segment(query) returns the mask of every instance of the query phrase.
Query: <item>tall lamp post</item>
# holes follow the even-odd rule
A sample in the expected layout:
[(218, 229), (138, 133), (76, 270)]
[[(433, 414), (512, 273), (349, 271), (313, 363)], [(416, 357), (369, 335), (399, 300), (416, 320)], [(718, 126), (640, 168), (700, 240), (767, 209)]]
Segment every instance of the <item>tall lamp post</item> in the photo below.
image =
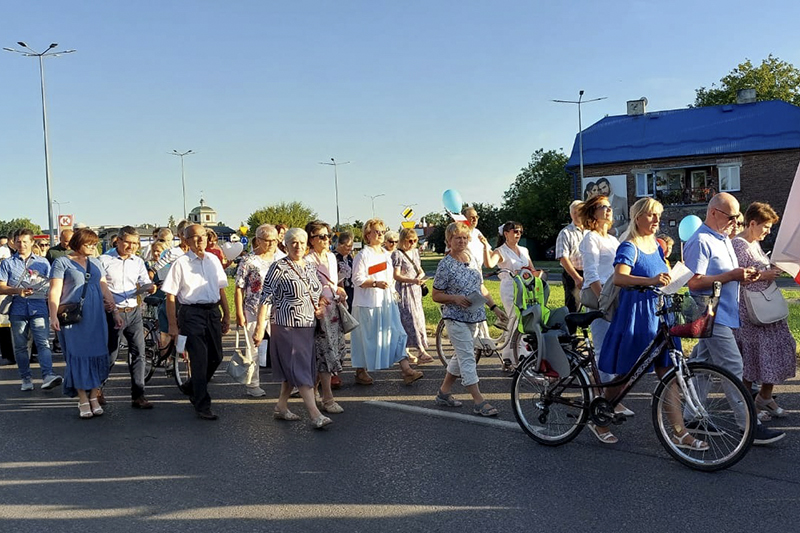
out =
[(386, 195), (382, 193), (383, 194), (373, 195), (363, 195), (366, 197), (371, 199), (372, 211), (372, 218), (375, 218), (375, 211), (374, 202), (377, 197), (381, 197)]
[(186, 199), (185, 180), (185, 176), (184, 157), (188, 155), (193, 155), (197, 153), (191, 150), (181, 153), (176, 150), (172, 150), (174, 151), (169, 155), (177, 156), (181, 158), (181, 178), (182, 182), (183, 204), (183, 219), (187, 220)]
[(582, 98), (584, 94), (584, 90), (579, 90), (579, 98), (577, 101), (551, 100), (554, 102), (558, 103), (577, 104), (578, 110), (579, 134), (579, 150), (580, 172), (581, 181), (584, 177), (583, 153), (582, 132), (581, 109), (581, 104), (603, 100), (608, 97), (602, 97), (583, 101)]
[(51, 201), (58, 206), (57, 217), (56, 217), (59, 222), (58, 226), (60, 229), (61, 223), (60, 225), (61, 209), (61, 205), (69, 204), (70, 202), (68, 201), (64, 202), (60, 202), (54, 199)]
[(335, 192), (336, 214), (336, 231), (338, 232), (340, 228), (339, 196), (338, 195), (338, 176), (337, 167), (340, 165), (350, 164), (350, 161), (340, 162), (337, 163), (334, 158), (330, 158), (330, 162), (319, 162), (319, 164), (324, 165), (333, 166), (334, 170), (335, 180)]
[(39, 61), (42, 107), (44, 138), (45, 165), (46, 175), (46, 189), (48, 208), (48, 218), (50, 245), (53, 246), (55, 242), (53, 232), (54, 227), (52, 203), (51, 198), (51, 178), (47, 118), (44, 70), (43, 57), (58, 57), (59, 55), (76, 52), (72, 49), (58, 52), (53, 51), (59, 45), (56, 43), (51, 43), (45, 51), (40, 53), (28, 47), (26, 43), (22, 42), (16, 43), (28, 51), (12, 49), (4, 46), (3, 50), (20, 54), (27, 57), (37, 57)]

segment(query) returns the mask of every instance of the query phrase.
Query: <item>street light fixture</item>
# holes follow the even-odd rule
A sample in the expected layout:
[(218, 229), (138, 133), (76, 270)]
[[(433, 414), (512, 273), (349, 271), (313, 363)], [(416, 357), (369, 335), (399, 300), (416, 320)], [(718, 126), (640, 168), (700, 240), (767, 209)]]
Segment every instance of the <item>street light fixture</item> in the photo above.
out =
[(185, 177), (184, 156), (189, 155), (193, 155), (197, 153), (190, 150), (181, 153), (174, 149), (169, 155), (177, 156), (181, 158), (181, 178), (182, 182), (183, 204), (183, 219), (186, 220), (187, 218), (186, 200)]
[(24, 42), (19, 41), (18, 45), (28, 50), (26, 51), (5, 47), (2, 49), (9, 52), (17, 53), (27, 57), (37, 57), (39, 61), (41, 90), (43, 125), (46, 179), (46, 189), (48, 208), (48, 218), (50, 245), (53, 246), (55, 242), (53, 232), (54, 227), (52, 203), (51, 198), (51, 177), (49, 152), (48, 128), (47, 123), (46, 100), (43, 57), (57, 57), (60, 55), (76, 52), (72, 49), (58, 52), (52, 51), (59, 45), (56, 43), (51, 43), (45, 51), (40, 53), (32, 49)]
[(333, 166), (334, 170), (335, 180), (335, 192), (336, 214), (336, 226), (335, 231), (339, 232), (340, 226), (339, 201), (338, 188), (338, 174), (337, 169), (338, 165), (343, 165), (350, 164), (350, 161), (341, 162), (337, 163), (334, 158), (330, 158), (330, 162), (319, 162), (319, 164), (324, 165)]
[(61, 205), (69, 204), (70, 202), (69, 201), (61, 202), (58, 201), (54, 199), (51, 201), (58, 206), (57, 217), (56, 217), (59, 222), (59, 229), (61, 225), (60, 223), (61, 213)]
[(366, 194), (363, 196), (370, 198), (372, 203), (372, 218), (375, 218), (375, 211), (374, 202), (377, 197), (385, 196), (385, 194), (381, 193), (383, 194), (373, 195), (366, 195)]
[(584, 94), (584, 90), (579, 90), (579, 98), (577, 101), (551, 100), (551, 102), (573, 104), (577, 104), (578, 108), (579, 136), (579, 151), (580, 171), (580, 175), (582, 182), (584, 177), (583, 152), (582, 132), (581, 111), (581, 104), (603, 100), (608, 97), (602, 97), (583, 101), (582, 98)]

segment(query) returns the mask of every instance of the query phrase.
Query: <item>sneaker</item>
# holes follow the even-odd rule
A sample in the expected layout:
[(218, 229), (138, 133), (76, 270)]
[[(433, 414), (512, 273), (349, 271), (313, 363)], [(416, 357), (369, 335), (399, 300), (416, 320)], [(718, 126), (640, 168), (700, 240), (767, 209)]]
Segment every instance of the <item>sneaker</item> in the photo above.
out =
[(686, 428), (690, 433), (711, 436), (720, 436), (724, 433), (712, 423), (707, 421), (695, 420), (685, 424)]
[(763, 445), (775, 443), (785, 437), (785, 433), (767, 428), (760, 424), (757, 424), (755, 432), (755, 437), (753, 443), (755, 445)]
[(42, 386), (42, 389), (48, 390), (61, 385), (63, 381), (63, 377), (53, 374), (51, 374), (44, 378)]
[(21, 387), (21, 391), (32, 391), (34, 390), (34, 386), (30, 378), (26, 378), (28, 379), (22, 379)]
[(266, 393), (262, 388), (258, 387), (247, 387), (247, 388), (246, 392), (248, 396), (255, 397), (262, 397), (266, 395)]

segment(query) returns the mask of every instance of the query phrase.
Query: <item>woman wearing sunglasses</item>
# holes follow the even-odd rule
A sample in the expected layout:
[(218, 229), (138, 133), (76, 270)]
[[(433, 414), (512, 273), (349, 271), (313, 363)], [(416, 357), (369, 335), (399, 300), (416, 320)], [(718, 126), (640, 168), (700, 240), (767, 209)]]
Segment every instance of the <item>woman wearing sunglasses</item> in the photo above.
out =
[[(536, 271), (526, 247), (518, 245), (523, 233), (523, 227), (521, 223), (510, 220), (499, 228), (498, 245), (493, 251), (484, 236), (481, 241), (484, 245), (484, 264), (489, 268), (499, 267), (511, 271), (515, 275), (519, 274), (524, 270), (523, 276), (541, 276), (541, 271)], [(506, 316), (514, 316), (513, 302), (514, 296), (514, 289), (513, 276), (507, 272), (502, 272), (497, 276), (501, 279), (500, 293)], [(506, 368), (518, 362), (513, 360), (513, 348), (511, 342), (503, 350), (502, 355)]]
[(392, 260), (394, 267), (394, 278), (396, 285), (396, 289), (400, 296), (399, 308), (401, 321), (404, 329), (408, 336), (407, 347), (416, 349), (418, 354), (417, 359), (418, 364), (432, 363), (433, 359), (427, 352), (428, 344), (426, 332), (426, 323), (422, 303), (422, 288), (425, 284), (425, 274), (421, 267), (419, 251), (417, 247), (418, 236), (414, 228), (405, 228), (400, 232), (398, 248), (392, 254)]

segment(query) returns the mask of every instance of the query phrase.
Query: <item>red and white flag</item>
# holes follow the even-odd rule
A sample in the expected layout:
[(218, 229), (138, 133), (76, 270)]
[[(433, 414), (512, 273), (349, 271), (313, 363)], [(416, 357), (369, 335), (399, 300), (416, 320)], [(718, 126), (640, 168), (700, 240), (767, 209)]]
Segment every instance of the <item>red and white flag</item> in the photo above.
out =
[(796, 282), (800, 285), (800, 166), (798, 166), (786, 205), (785, 211), (782, 218), (772, 254), (772, 262), (778, 267), (793, 276)]

